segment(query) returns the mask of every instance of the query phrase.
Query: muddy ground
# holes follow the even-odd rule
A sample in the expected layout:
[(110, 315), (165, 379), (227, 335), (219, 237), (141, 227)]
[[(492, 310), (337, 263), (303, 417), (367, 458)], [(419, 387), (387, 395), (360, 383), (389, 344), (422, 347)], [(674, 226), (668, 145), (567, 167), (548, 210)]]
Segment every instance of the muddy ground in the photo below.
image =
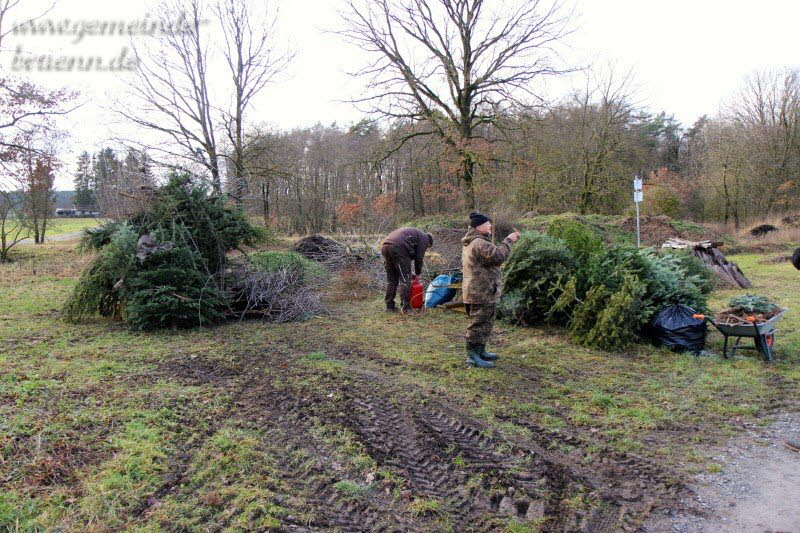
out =
[[(57, 319), (64, 284), (54, 275), (56, 263), (31, 264), (40, 277), (28, 284), (24, 263), (4, 271), (22, 280), (1, 286), (12, 297), (0, 306), (0, 359), (6, 373), (0, 383), (0, 499), (0, 514), (0, 526), (29, 518), (65, 530), (221, 531), (228, 530), (353, 531), (797, 531), (797, 456), (781, 447), (781, 439), (800, 433), (798, 411), (797, 323), (791, 315), (782, 326), (776, 364), (766, 366), (752, 356), (735, 359), (687, 358), (642, 347), (626, 354), (597, 353), (574, 346), (552, 329), (518, 329), (499, 323), (492, 342), (503, 358), (492, 373), (466, 369), (463, 358), (463, 316), (433, 311), (414, 316), (384, 315), (374, 294), (360, 302), (332, 303), (329, 314), (301, 324), (230, 324), (206, 331), (139, 334), (105, 321), (72, 326)], [(799, 280), (790, 264), (761, 264), (756, 256), (744, 260), (759, 290), (778, 297)], [(241, 453), (237, 464), (222, 436), (248, 437), (254, 454)], [(126, 466), (163, 442), (139, 473)], [(78, 274), (71, 260), (59, 275), (72, 281)], [(132, 439), (125, 431), (145, 426), (150, 430)], [(738, 291), (716, 294), (716, 306)]]
[[(306, 360), (296, 354), (238, 353), (227, 367), (189, 354), (140, 379), (167, 377), (193, 385), (211, 385), (232, 398), (230, 415), (243, 425), (252, 425), (268, 432), (275, 448), (300, 451), (306, 462), (289, 453), (281, 467), (292, 491), (281, 497), (282, 503), (297, 512), (281, 519), (286, 531), (308, 531), (321, 529), (407, 531), (463, 530), (476, 531), (502, 530), (514, 519), (552, 531), (636, 531), (654, 508), (683, 509), (691, 494), (676, 474), (637, 456), (609, 451), (587, 462), (582, 438), (527, 425), (535, 438), (508, 440), (493, 434), (485, 424), (467, 413), (468, 406), (452, 403), (430, 391), (398, 384), (392, 370), (398, 363), (358, 348), (336, 345), (322, 361)], [(357, 438), (357, 445), (376, 462), (382, 476), (359, 479), (360, 474), (335, 459), (337, 453), (316, 439), (314, 427), (342, 427)], [(172, 491), (180, 490), (186, 464), (176, 463), (168, 484), (143, 502), (143, 513)], [(336, 488), (335, 482), (345, 477), (369, 487), (369, 498), (346, 500)], [(443, 503), (435, 511), (421, 512), (413, 506), (421, 497)], [(258, 366), (277, 365), (283, 370), (279, 376), (259, 371)], [(314, 465), (309, 471), (301, 470), (308, 460)], [(228, 415), (216, 423), (231, 423)], [(440, 522), (442, 516), (447, 516), (447, 527)]]

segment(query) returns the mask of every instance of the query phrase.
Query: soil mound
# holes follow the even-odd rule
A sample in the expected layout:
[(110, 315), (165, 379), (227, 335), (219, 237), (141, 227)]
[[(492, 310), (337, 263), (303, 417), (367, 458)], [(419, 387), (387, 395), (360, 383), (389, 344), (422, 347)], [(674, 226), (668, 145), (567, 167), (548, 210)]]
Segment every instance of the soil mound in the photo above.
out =
[[(721, 240), (721, 235), (717, 232), (699, 224), (671, 219), (663, 215), (641, 217), (641, 240), (644, 245), (659, 246), (671, 238), (677, 238), (695, 241), (700, 241), (704, 240), (717, 241)], [(636, 217), (628, 217), (619, 221), (618, 225), (622, 230), (636, 234)]]
[(784, 217), (781, 221), (782, 225), (789, 226), (795, 227), (800, 226), (800, 214), (796, 215), (792, 215)]
[(343, 255), (347, 254), (347, 247), (337, 241), (316, 234), (303, 238), (294, 245), (293, 250), (305, 258), (320, 262), (327, 262)]
[(764, 224), (756, 227), (750, 230), (750, 235), (756, 237), (760, 237), (765, 235), (771, 232), (777, 231), (779, 229), (775, 226), (770, 224)]

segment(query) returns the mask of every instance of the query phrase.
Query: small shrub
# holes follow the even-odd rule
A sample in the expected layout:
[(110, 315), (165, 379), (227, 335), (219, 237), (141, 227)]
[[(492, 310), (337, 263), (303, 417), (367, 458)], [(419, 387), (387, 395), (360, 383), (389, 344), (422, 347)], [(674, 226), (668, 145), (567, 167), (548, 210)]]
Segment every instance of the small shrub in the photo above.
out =
[(602, 240), (587, 226), (578, 221), (565, 218), (556, 218), (549, 225), (547, 232), (551, 236), (562, 239), (573, 255), (579, 265), (583, 265), (587, 263), (591, 257), (603, 252), (604, 246)]
[(545, 321), (552, 305), (557, 301), (559, 294), (552, 290), (561, 280), (568, 279), (575, 269), (575, 259), (563, 240), (537, 232), (528, 232), (523, 234), (514, 247), (512, 252), (503, 269), (503, 284), (508, 293), (498, 311), (501, 318), (514, 320), (527, 325), (540, 324)]
[(295, 272), (301, 275), (302, 279), (320, 279), (326, 275), (326, 269), (317, 262), (308, 259), (295, 252), (264, 251), (252, 253), (248, 257), (250, 263), (254, 269), (263, 272), (277, 272), (285, 270)]
[(672, 218), (681, 218), (683, 211), (679, 195), (674, 191), (667, 187), (659, 185), (648, 189), (645, 194), (645, 200), (642, 205), (642, 213), (645, 215), (665, 215)]

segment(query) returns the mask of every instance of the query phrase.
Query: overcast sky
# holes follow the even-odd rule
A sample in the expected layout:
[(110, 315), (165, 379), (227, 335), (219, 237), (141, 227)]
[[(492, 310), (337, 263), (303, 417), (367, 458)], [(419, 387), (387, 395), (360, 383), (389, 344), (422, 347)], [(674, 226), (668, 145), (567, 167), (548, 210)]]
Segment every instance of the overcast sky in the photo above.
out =
[[(800, 62), (797, 23), (800, 18), (800, 2), (788, 0), (762, 0), (758, 2), (711, 0), (673, 0), (669, 2), (638, 0), (575, 0), (575, 30), (564, 58), (572, 64), (583, 64), (589, 59), (615, 62), (621, 68), (633, 68), (641, 102), (653, 112), (668, 111), (688, 127), (703, 114), (715, 115), (720, 103), (740, 86), (745, 75), (756, 69), (796, 66)], [(350, 104), (338, 102), (359, 94), (360, 84), (346, 75), (364, 61), (362, 53), (324, 30), (334, 28), (340, 0), (285, 0), (279, 3), (282, 39), (291, 42), (297, 54), (284, 81), (267, 88), (258, 101), (251, 120), (285, 128), (312, 125), (317, 122), (347, 124), (360, 118)], [(81, 92), (82, 108), (69, 117), (70, 153), (98, 150), (108, 139), (124, 131), (124, 125), (115, 123), (109, 110), (115, 98), (119, 97), (131, 75), (124, 73), (33, 73), (25, 74), (48, 87), (69, 86)], [(127, 37), (86, 37), (77, 44), (72, 37), (9, 36), (4, 45), (2, 64), (7, 73), (21, 55), (49, 54), (74, 56), (99, 55), (109, 58), (119, 55), (128, 44)], [(134, 21), (148, 17), (152, 3), (99, 0), (60, 0), (47, 17), (56, 21), (67, 19)], [(10, 16), (15, 21), (41, 11), (53, 2), (44, 0), (25, 0), (19, 11)], [(57, 181), (58, 189), (71, 189), (72, 160)], [(550, 84), (550, 93), (563, 90), (564, 84)]]

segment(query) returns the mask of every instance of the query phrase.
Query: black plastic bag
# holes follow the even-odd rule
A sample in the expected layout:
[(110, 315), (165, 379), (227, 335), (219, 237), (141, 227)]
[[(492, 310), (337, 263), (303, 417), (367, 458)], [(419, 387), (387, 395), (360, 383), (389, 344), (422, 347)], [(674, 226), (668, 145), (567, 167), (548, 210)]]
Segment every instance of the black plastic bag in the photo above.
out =
[(682, 352), (687, 351), (698, 354), (704, 349), (707, 330), (705, 321), (692, 317), (696, 312), (689, 307), (681, 304), (677, 304), (666, 308), (657, 313), (651, 321), (649, 329), (650, 335), (655, 344), (659, 346), (665, 346), (676, 352)]

